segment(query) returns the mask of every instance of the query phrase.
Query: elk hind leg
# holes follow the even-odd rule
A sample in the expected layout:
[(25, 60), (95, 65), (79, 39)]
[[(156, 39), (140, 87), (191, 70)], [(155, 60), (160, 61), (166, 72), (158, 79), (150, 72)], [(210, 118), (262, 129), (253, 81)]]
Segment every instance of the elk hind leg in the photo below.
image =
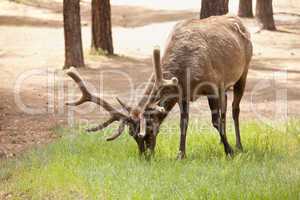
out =
[(231, 147), (228, 142), (226, 134), (226, 116), (227, 108), (225, 87), (223, 83), (219, 89), (219, 106), (221, 110), (220, 116), (220, 120), (219, 127), (221, 140), (224, 146), (224, 148), (226, 155), (233, 155), (233, 151)]
[(246, 78), (242, 77), (234, 86), (234, 90), (233, 92), (234, 96), (232, 106), (232, 114), (234, 122), (236, 138), (236, 146), (239, 150), (243, 150), (243, 147), (241, 142), (240, 131), (239, 122), (240, 106), (240, 102), (243, 96), (245, 88)]

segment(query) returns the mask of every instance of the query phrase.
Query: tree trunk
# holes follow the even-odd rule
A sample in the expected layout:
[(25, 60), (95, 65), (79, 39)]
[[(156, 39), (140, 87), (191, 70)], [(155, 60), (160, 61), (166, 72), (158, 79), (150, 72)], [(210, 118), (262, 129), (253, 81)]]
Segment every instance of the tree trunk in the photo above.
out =
[(112, 35), (111, 15), (111, 11), (110, 0), (92, 0), (92, 43), (91, 45), (92, 49), (97, 50), (95, 51), (102, 50), (106, 52), (104, 53), (110, 54), (114, 54)]
[(64, 26), (65, 48), (65, 60), (64, 69), (71, 67), (69, 66), (80, 67), (84, 67), (84, 60), (82, 44), (81, 31), (80, 7), (80, 0), (64, 0), (63, 3), (63, 8)]
[(241, 17), (246, 17), (251, 18), (253, 17), (253, 13), (252, 0), (240, 0), (239, 3), (239, 7), (238, 16)]
[(200, 16), (201, 19), (211, 17), (209, 16), (223, 15), (228, 13), (228, 4), (229, 0), (202, 0), (202, 2)]
[(273, 16), (273, 11), (272, 0), (257, 0), (256, 7), (256, 17), (258, 21), (262, 24), (262, 29), (272, 30), (276, 30), (276, 29)]

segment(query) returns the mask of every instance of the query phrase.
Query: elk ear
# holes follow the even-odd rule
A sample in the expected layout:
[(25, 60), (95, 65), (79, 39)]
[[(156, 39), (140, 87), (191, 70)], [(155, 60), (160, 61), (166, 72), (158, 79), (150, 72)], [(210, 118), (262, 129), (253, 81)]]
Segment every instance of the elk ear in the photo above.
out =
[(132, 108), (126, 104), (117, 97), (116, 98), (117, 100), (124, 110), (126, 110), (129, 114), (132, 110)]
[(159, 105), (155, 103), (156, 104), (150, 104), (149, 107), (154, 110), (161, 113), (165, 113), (166, 111), (164, 107), (160, 106)]

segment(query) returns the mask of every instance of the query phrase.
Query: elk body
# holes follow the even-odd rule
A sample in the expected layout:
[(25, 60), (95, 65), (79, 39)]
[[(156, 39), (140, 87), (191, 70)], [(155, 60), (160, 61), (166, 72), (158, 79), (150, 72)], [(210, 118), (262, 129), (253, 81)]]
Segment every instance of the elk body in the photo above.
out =
[(132, 108), (126, 105), (118, 99), (119, 103), (125, 108), (128, 113), (124, 114), (113, 108), (109, 103), (102, 99), (93, 95), (88, 91), (79, 75), (72, 70), (67, 72), (79, 85), (83, 95), (79, 101), (68, 105), (78, 105), (87, 101), (91, 101), (98, 104), (107, 110), (111, 114), (111, 118), (107, 122), (89, 130), (96, 131), (104, 128), (114, 121), (120, 121), (120, 126), (116, 133), (107, 140), (111, 140), (120, 136), (124, 129), (125, 125), (129, 126), (129, 133), (137, 142), (140, 153), (144, 153), (148, 149), (154, 152), (156, 142), (156, 138), (161, 124), (173, 107), (178, 103), (180, 110), (180, 141), (178, 158), (184, 158), (186, 154), (186, 138), (189, 119), (189, 108), (190, 102), (194, 101), (202, 95), (207, 96), (212, 115), (212, 120), (213, 126), (218, 130), (226, 155), (232, 155), (233, 151), (227, 140), (226, 133), (226, 117), (227, 97), (226, 93), (232, 86), (234, 98), (232, 104), (232, 113), (234, 121), (236, 137), (236, 146), (242, 150), (239, 126), (239, 117), (240, 109), (239, 105), (244, 92), (249, 65), (252, 55), (252, 46), (249, 33), (238, 17), (226, 16), (209, 17), (203, 20), (190, 20), (177, 24), (171, 35), (162, 60), (160, 57), (160, 51), (156, 48), (153, 56), (155, 73), (151, 77), (143, 96), (138, 105)]

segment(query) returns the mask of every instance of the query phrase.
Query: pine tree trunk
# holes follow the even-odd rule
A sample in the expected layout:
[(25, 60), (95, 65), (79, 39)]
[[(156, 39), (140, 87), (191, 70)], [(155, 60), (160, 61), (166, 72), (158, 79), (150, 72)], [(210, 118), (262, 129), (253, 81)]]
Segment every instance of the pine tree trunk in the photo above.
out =
[(201, 19), (211, 17), (209, 16), (223, 15), (228, 13), (228, 4), (229, 0), (202, 0), (202, 2), (200, 16)]
[(92, 43), (91, 45), (92, 49), (105, 51), (108, 54), (114, 54), (112, 35), (111, 15), (111, 11), (110, 0), (92, 0)]
[(65, 60), (64, 69), (71, 67), (69, 66), (80, 67), (84, 67), (84, 60), (82, 44), (81, 31), (80, 5), (80, 0), (64, 0), (63, 3), (63, 8), (64, 26), (65, 48)]
[(238, 15), (239, 17), (243, 17), (252, 18), (253, 16), (253, 11), (252, 0), (240, 0), (239, 3), (239, 8)]
[(256, 17), (258, 21), (262, 24), (262, 29), (272, 30), (276, 30), (276, 29), (273, 16), (273, 11), (272, 0), (257, 0), (256, 7)]

